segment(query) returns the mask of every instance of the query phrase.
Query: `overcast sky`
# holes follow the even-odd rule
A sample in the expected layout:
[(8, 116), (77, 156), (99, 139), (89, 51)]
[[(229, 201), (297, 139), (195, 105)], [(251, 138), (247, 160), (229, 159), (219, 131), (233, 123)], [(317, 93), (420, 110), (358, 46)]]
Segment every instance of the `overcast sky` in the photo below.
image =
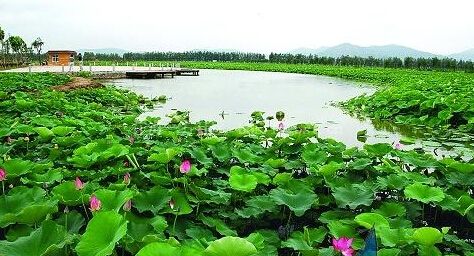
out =
[(183, 0), (177, 1), (127, 0), (0, 0), (0, 26), (8, 33), (21, 36), (30, 41), (39, 36), (46, 42), (45, 49), (118, 48), (134, 51), (180, 51), (196, 49), (221, 49), (225, 48), (256, 52), (285, 52), (295, 48), (304, 47), (315, 48), (323, 46), (332, 46), (347, 42), (364, 46), (390, 44), (398, 44), (439, 54), (446, 54), (474, 48), (474, 1), (470, 0), (331, 0), (324, 1), (308, 0), (215, 0)]

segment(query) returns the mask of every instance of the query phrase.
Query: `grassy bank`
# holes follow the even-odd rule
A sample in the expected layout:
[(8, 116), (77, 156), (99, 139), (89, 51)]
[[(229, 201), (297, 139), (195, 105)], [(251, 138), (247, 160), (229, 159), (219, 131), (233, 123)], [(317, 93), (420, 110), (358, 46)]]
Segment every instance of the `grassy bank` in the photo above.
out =
[(320, 139), (314, 125), (299, 125), (281, 131), (271, 127), (244, 127), (226, 132), (210, 132), (208, 122), (188, 123), (186, 113), (177, 113), (170, 124), (160, 124), (155, 117), (140, 122), (137, 118), (144, 106), (155, 104), (135, 94), (111, 87), (84, 89), (61, 92), (50, 89), (71, 80), (67, 76), (47, 74), (0, 74), (0, 140), (0, 179), (3, 189), (0, 198), (0, 255), (16, 256), (33, 255), (158, 255), (259, 255), (337, 255), (331, 245), (332, 237), (354, 237), (353, 249), (361, 249), (368, 230), (375, 225), (379, 244), (379, 255), (473, 255), (474, 248), (468, 239), (473, 239), (474, 203), (470, 190), (474, 184), (474, 165), (459, 159), (436, 160), (431, 156), (387, 144), (365, 145), (363, 149), (351, 148), (331, 139)]

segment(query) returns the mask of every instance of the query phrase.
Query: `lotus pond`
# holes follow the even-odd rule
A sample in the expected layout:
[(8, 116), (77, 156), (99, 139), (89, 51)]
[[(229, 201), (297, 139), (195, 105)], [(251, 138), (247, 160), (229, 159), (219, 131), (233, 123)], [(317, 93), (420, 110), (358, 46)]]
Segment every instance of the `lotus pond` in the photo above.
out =
[[(333, 246), (333, 238), (352, 238), (352, 250), (362, 251), (369, 229), (374, 228), (377, 235), (378, 255), (474, 255), (474, 199), (472, 195), (474, 164), (456, 156), (438, 159), (431, 155), (384, 143), (366, 144), (362, 147), (350, 147), (333, 139), (320, 137), (314, 124), (299, 124), (281, 129), (258, 125), (264, 117), (255, 113), (249, 126), (223, 131), (211, 130), (212, 122), (190, 122), (187, 112), (177, 112), (171, 116), (171, 122), (163, 125), (157, 117), (137, 118), (149, 107), (153, 108), (154, 102), (132, 92), (111, 87), (58, 92), (50, 87), (70, 81), (68, 76), (48, 74), (0, 74), (0, 156), (2, 194), (0, 198), (0, 255), (137, 255), (141, 256), (154, 255), (340, 255)], [(284, 116), (280, 113), (274, 117), (280, 119)]]

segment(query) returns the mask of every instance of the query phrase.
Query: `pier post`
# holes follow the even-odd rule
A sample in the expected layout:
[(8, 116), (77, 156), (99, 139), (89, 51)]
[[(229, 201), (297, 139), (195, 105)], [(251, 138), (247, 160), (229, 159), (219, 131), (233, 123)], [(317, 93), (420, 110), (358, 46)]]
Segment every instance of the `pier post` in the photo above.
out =
[(92, 72), (92, 67), (93, 66), (89, 65), (89, 71)]
[(31, 67), (31, 65), (28, 65), (28, 70), (30, 74), (32, 72)]
[(64, 65), (60, 66), (62, 67), (62, 73), (64, 73), (65, 72)]
[(115, 72), (115, 65), (113, 63), (112, 68), (112, 72)]

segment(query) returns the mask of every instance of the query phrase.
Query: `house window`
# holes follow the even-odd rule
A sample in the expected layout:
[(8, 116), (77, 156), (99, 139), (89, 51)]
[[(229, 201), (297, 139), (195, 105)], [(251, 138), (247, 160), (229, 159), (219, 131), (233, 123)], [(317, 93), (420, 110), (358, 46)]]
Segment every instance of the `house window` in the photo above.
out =
[(52, 57), (52, 62), (59, 62), (59, 54), (53, 54)]

